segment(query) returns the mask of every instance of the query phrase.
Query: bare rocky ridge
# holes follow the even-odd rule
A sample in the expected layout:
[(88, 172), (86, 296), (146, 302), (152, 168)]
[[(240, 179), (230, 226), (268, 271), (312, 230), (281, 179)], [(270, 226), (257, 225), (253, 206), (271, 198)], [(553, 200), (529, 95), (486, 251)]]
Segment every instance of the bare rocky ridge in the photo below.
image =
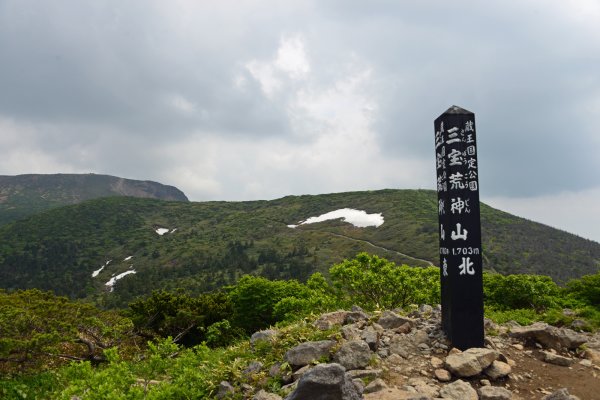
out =
[(13, 176), (0, 176), (0, 224), (5, 223), (57, 206), (76, 204), (83, 201), (103, 197), (126, 196), (174, 201), (189, 201), (184, 193), (175, 187), (151, 181), (145, 181), (126, 179), (107, 175), (89, 174), (29, 174)]
[[(288, 350), (285, 361), (293, 368), (292, 373), (283, 373), (280, 363), (270, 369), (269, 374), (274, 378), (281, 378), (286, 385), (282, 388), (287, 400), (308, 399), (337, 400), (363, 399), (368, 400), (391, 400), (402, 399), (419, 400), (438, 399), (475, 400), (534, 399), (553, 400), (598, 399), (600, 391), (600, 335), (560, 329), (540, 322), (524, 328), (513, 322), (499, 326), (486, 319), (486, 347), (469, 349), (462, 352), (451, 347), (440, 327), (440, 308), (425, 305), (404, 317), (399, 310), (370, 315), (358, 308), (324, 314), (314, 323), (316, 329), (326, 330), (339, 325), (339, 333), (332, 336), (329, 341), (305, 342)], [(275, 400), (282, 399), (279, 395), (261, 390), (255, 393), (250, 387), (243, 398)], [(275, 330), (253, 335), (253, 341), (270, 340), (278, 334)]]

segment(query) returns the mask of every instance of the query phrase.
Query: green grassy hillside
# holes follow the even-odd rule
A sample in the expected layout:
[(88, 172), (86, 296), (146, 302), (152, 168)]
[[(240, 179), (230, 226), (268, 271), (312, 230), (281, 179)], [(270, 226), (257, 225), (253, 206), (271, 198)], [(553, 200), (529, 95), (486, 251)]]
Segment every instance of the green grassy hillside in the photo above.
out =
[[(136, 296), (158, 288), (187, 290), (195, 294), (235, 282), (243, 273), (257, 273), (269, 278), (305, 280), (313, 271), (325, 272), (333, 264), (363, 251), (382, 256), (395, 262), (418, 266), (438, 263), (438, 236), (435, 192), (423, 190), (382, 190), (309, 196), (291, 196), (271, 201), (182, 203), (130, 198), (105, 198), (48, 211), (0, 228), (0, 288), (34, 288), (48, 289), (73, 298), (85, 297), (107, 307), (124, 305)], [(485, 269), (506, 273), (528, 273), (549, 275), (558, 282), (599, 271), (600, 244), (481, 205)], [(379, 227), (358, 228), (340, 220), (330, 221), (290, 228), (286, 225), (341, 208), (352, 208), (383, 215), (385, 222)], [(112, 292), (105, 284), (113, 277), (129, 270), (137, 271), (117, 281)], [(108, 260), (113, 260), (93, 278), (92, 272), (101, 268)], [(169, 229), (169, 233), (158, 235), (157, 228)]]
[(187, 201), (187, 197), (177, 188), (161, 184), (156, 182), (133, 180), (104, 175), (90, 174), (55, 174), (49, 175), (30, 174), (14, 176), (0, 176), (0, 225), (52, 208), (79, 203), (87, 200), (104, 197), (121, 196), (127, 196), (177, 201)]

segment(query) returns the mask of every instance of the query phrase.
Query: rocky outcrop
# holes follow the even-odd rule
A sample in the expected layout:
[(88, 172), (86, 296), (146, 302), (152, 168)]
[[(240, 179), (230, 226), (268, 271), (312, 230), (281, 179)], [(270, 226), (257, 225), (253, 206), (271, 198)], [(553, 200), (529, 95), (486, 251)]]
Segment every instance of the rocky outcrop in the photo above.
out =
[(329, 352), (336, 343), (336, 342), (329, 340), (325, 340), (323, 341), (305, 342), (288, 350), (285, 354), (285, 361), (289, 363), (292, 367), (297, 368), (304, 366), (314, 361), (317, 361), (324, 357), (329, 357)]
[(478, 400), (478, 394), (472, 386), (468, 383), (459, 379), (443, 387), (440, 391), (440, 396), (445, 399), (460, 400)]
[[(440, 327), (440, 309), (436, 307), (422, 307), (409, 314), (410, 318), (402, 316), (397, 312), (384, 312), (373, 322), (357, 314), (356, 320), (347, 318), (352, 312), (340, 311), (325, 314), (317, 320), (321, 326), (339, 326), (340, 334), (332, 334), (329, 340), (302, 343), (289, 349), (285, 355), (285, 360), (293, 369), (286, 368), (285, 363), (279, 362), (270, 367), (269, 374), (287, 384), (283, 389), (285, 393), (290, 393), (287, 399), (347, 399), (362, 398), (369, 400), (420, 399), (500, 400), (521, 399), (522, 394), (509, 390), (517, 382), (532, 378), (530, 373), (514, 373), (515, 361), (509, 358), (506, 349), (523, 353), (533, 360), (537, 357), (547, 362), (562, 365), (572, 365), (576, 358), (585, 356), (583, 352), (576, 353), (566, 348), (580, 341), (564, 331), (537, 325), (530, 329), (531, 335), (510, 337), (506, 330), (528, 331), (517, 324), (500, 326), (489, 322), (488, 326), (495, 331), (506, 332), (498, 336), (486, 336), (486, 347), (469, 349), (462, 351), (451, 347)], [(537, 338), (553, 335), (555, 343), (560, 343), (561, 350), (542, 350)], [(590, 360), (581, 360), (577, 368), (588, 368), (593, 372), (594, 363)], [(258, 372), (266, 368), (250, 363)], [(540, 388), (538, 392), (550, 394), (549, 390)], [(397, 381), (387, 379), (394, 375)], [(562, 396), (563, 392), (557, 392), (556, 396)]]
[(333, 358), (335, 362), (345, 367), (346, 370), (362, 369), (368, 366), (373, 354), (368, 344), (362, 340), (355, 340), (344, 343), (341, 347), (335, 354)]
[(543, 397), (542, 400), (579, 400), (578, 396), (570, 395), (567, 389), (563, 388)]
[(302, 376), (295, 390), (285, 400), (360, 400), (362, 397), (353, 383), (346, 375), (344, 367), (338, 364), (333, 363), (331, 364), (321, 364), (316, 366)]
[(520, 326), (512, 328), (508, 336), (525, 341), (534, 341), (546, 347), (558, 350), (566, 349), (571, 350), (576, 349), (588, 340), (585, 336), (567, 328), (558, 328), (542, 322), (538, 322), (528, 326)]

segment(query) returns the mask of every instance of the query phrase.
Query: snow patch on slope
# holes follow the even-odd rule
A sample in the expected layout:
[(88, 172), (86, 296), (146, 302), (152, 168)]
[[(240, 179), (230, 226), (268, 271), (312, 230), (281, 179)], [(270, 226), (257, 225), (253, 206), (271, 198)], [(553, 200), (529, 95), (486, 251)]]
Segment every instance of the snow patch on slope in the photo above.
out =
[(109, 260), (97, 270), (93, 271), (92, 276), (93, 277), (97, 277), (99, 274), (112, 260)]
[[(133, 268), (129, 270), (122, 273), (112, 277), (109, 281), (105, 283), (105, 286), (107, 286), (110, 288), (110, 292), (113, 292), (115, 283), (119, 280), (126, 276), (130, 274), (136, 274), (136, 272)], [(132, 265), (130, 268), (133, 267)]]
[(328, 220), (342, 219), (345, 222), (347, 222), (357, 227), (366, 227), (370, 226), (379, 227), (385, 222), (382, 213), (367, 214), (366, 211), (347, 208), (343, 209), (340, 209), (323, 214), (319, 216), (309, 218), (304, 221), (300, 221), (297, 225), (286, 225), (290, 228), (295, 228), (300, 225), (322, 222)]

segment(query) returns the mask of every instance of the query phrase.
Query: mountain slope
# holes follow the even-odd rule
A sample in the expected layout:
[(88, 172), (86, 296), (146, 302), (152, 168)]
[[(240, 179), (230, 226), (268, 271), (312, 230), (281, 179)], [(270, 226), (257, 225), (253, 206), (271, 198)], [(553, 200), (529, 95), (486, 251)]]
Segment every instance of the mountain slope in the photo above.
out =
[(187, 196), (177, 188), (150, 181), (132, 180), (105, 175), (87, 174), (55, 174), (49, 175), (33, 174), (13, 176), (0, 176), (0, 225), (28, 216), (47, 209), (73, 204), (96, 198), (116, 196), (127, 196), (177, 201), (188, 201)]
[[(305, 278), (315, 271), (326, 271), (333, 264), (364, 250), (397, 262), (418, 266), (438, 264), (437, 202), (435, 192), (422, 190), (381, 190), (383, 191), (342, 193), (312, 196), (291, 196), (271, 201), (182, 203), (119, 197), (94, 200), (45, 212), (0, 228), (0, 287), (11, 289), (38, 287), (74, 297), (87, 297), (105, 306), (118, 306), (155, 288), (185, 289), (194, 292), (206, 291), (235, 281), (241, 274), (255, 272), (271, 278)], [(482, 205), (484, 268), (504, 273), (532, 273), (549, 275), (559, 282), (599, 271), (600, 244)], [(287, 225), (342, 208), (350, 208), (383, 215), (384, 224), (360, 228), (339, 219), (291, 227)], [(105, 284), (119, 276), (113, 286)]]

